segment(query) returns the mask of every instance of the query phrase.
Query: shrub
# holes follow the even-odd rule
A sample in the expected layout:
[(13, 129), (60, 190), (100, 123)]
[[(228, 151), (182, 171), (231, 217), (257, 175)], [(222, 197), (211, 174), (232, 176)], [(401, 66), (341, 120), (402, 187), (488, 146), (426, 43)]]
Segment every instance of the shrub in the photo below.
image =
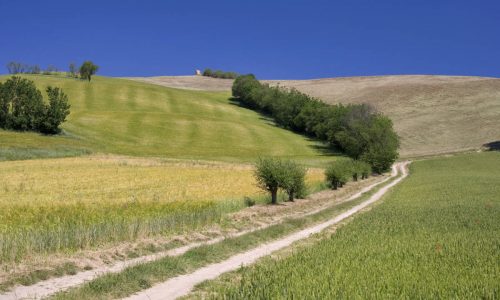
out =
[(42, 94), (36, 87), (34, 82), (17, 76), (13, 76), (1, 85), (0, 96), (0, 106), (2, 111), (0, 114), (0, 126), (6, 129), (10, 129), (24, 131), (32, 130), (37, 131), (40, 123), (44, 115), (44, 106)]
[(13, 76), (4, 83), (0, 83), (0, 128), (24, 131), (35, 131), (51, 134), (60, 132), (59, 125), (64, 121), (69, 112), (68, 97), (58, 88), (53, 88), (49, 86), (46, 90), (49, 98), (49, 104), (45, 104), (41, 93), (36, 87), (34, 82), (17, 76)]
[(49, 100), (49, 104), (46, 108), (44, 117), (40, 125), (40, 132), (48, 134), (55, 134), (60, 132), (59, 125), (64, 122), (67, 116), (70, 112), (69, 111), (70, 106), (68, 102), (68, 97), (64, 94), (60, 88), (54, 88), (49, 86), (46, 90)]
[(305, 177), (306, 173), (306, 169), (301, 165), (291, 160), (286, 160), (282, 164), (284, 175), (281, 182), (280, 187), (284, 189), (288, 196), (288, 200), (292, 201), (296, 198), (301, 198), (305, 196), (306, 192)]
[(237, 73), (233, 72), (227, 72), (219, 70), (213, 71), (211, 69), (207, 68), (202, 72), (203, 77), (204, 76), (215, 78), (228, 79), (234, 79), (238, 77), (239, 76)]
[(271, 193), (271, 204), (277, 204), (277, 193), (279, 188), (283, 185), (284, 179), (286, 175), (283, 167), (283, 163), (280, 159), (276, 158), (261, 158), (256, 162), (255, 177), (260, 188)]

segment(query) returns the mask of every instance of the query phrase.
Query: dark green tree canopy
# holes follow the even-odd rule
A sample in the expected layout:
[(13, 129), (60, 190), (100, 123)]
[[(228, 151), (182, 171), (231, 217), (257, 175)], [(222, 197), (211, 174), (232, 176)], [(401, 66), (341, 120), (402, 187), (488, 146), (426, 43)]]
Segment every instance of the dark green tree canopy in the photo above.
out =
[(45, 104), (41, 93), (36, 87), (33, 81), (21, 77), (13, 76), (0, 85), (0, 128), (13, 130), (26, 131), (35, 131), (50, 134), (54, 134), (60, 132), (59, 125), (64, 121), (69, 112), (68, 97), (58, 88), (48, 87), (46, 91), (49, 99), (48, 104)]
[(98, 70), (100, 68), (91, 61), (85, 61), (81, 66), (79, 70), (81, 78), (84, 79), (88, 79), (86, 80), (91, 81), (91, 78)]
[(273, 118), (277, 125), (315, 138), (328, 143), (333, 147), (341, 150), (349, 156), (355, 159), (360, 159), (370, 164), (375, 172), (387, 171), (398, 156), (399, 139), (393, 128), (391, 120), (367, 104), (335, 105), (329, 105), (296, 90), (279, 87), (272, 87), (267, 84), (262, 84), (251, 74), (238, 76), (232, 86), (233, 97), (242, 105), (259, 111)]

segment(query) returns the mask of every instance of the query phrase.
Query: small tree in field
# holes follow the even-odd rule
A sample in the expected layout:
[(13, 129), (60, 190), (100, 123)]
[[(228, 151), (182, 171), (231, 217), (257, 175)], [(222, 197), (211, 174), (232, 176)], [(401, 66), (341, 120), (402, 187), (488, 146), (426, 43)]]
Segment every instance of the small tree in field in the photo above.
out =
[(276, 205), (277, 201), (277, 196), (278, 190), (282, 184), (285, 175), (283, 169), (283, 164), (281, 160), (277, 158), (260, 158), (256, 164), (255, 177), (257, 181), (260, 188), (271, 193), (271, 203)]
[(89, 81), (91, 81), (91, 76), (95, 74), (98, 71), (99, 67), (92, 62), (90, 61), (85, 61), (80, 68), (79, 72), (82, 79), (86, 79)]
[(59, 133), (60, 131), (59, 125), (65, 121), (67, 116), (70, 112), (69, 111), (70, 106), (68, 102), (68, 98), (66, 94), (59, 88), (54, 88), (49, 86), (46, 90), (49, 99), (49, 103), (45, 110), (45, 115), (40, 125), (40, 130), (42, 133), (53, 134)]
[(341, 161), (335, 162), (328, 166), (325, 172), (326, 179), (331, 188), (335, 190), (340, 187), (347, 183), (349, 179), (352, 175), (352, 165), (351, 161), (347, 160), (343, 160)]
[(293, 161), (288, 160), (288, 161), (283, 162), (283, 168), (284, 175), (282, 179), (281, 187), (285, 190), (289, 197), (288, 201), (293, 201), (297, 197), (301, 197), (305, 196), (306, 188), (305, 181), (306, 169), (299, 164)]

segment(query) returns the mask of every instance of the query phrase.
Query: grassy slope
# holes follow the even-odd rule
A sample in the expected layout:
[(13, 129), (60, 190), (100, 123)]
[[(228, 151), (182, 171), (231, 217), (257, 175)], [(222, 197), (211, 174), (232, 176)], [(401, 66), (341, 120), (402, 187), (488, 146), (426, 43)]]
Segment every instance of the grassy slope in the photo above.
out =
[[(318, 145), (300, 136), (276, 127), (255, 112), (235, 106), (229, 102), (229, 92), (208, 92), (179, 90), (126, 80), (101, 77), (95, 77), (91, 83), (60, 76), (42, 76), (26, 75), (41, 88), (51, 85), (62, 87), (69, 96), (72, 107), (70, 116), (63, 127), (68, 136), (48, 137), (30, 133), (17, 133), (0, 131), (1, 153), (13, 154), (9, 148), (14, 148), (19, 153), (33, 153), (33, 149), (45, 149), (54, 152), (52, 156), (59, 153), (88, 151), (141, 156), (153, 156), (177, 158), (240, 161), (251, 161), (259, 155), (277, 155), (293, 157), (301, 159), (318, 158), (322, 155), (317, 149)], [(0, 80), (4, 80), (8, 77), (2, 76)]]
[(290, 86), (317, 97), (329, 103), (358, 103), (365, 102), (373, 104), (376, 108), (391, 117), (402, 140), (400, 155), (404, 157), (419, 156), (476, 149), (487, 143), (500, 140), (500, 79), (475, 77), (429, 76), (375, 76), (373, 77), (358, 77), (292, 81), (279, 81), (281, 86)]
[(242, 269), (237, 277), (242, 280), (232, 280), (210, 286), (230, 299), (268, 299), (287, 298), (310, 299), (359, 298), (385, 299), (417, 298), (498, 298), (500, 291), (500, 187), (500, 153), (485, 153), (464, 155), (416, 162), (412, 165), (410, 177), (387, 196), (384, 202), (358, 217), (331, 236), (313, 246), (307, 247), (281, 260), (266, 259), (254, 267)]
[[(421, 156), (476, 149), (487, 143), (500, 140), (500, 83), (500, 79), (492, 78), (448, 76), (415, 76), (381, 76), (334, 78), (307, 80), (279, 80), (263, 81), (272, 84), (279, 82), (281, 86), (295, 87), (301, 91), (317, 97), (329, 103), (353, 103), (368, 102), (392, 118), (396, 129), (402, 138), (401, 156), (406, 157)], [(191, 89), (212, 90), (230, 90), (231, 80), (219, 81), (215, 79), (210, 80), (197, 76), (188, 76), (182, 77), (169, 76), (165, 77), (150, 77), (141, 79), (155, 84)]]

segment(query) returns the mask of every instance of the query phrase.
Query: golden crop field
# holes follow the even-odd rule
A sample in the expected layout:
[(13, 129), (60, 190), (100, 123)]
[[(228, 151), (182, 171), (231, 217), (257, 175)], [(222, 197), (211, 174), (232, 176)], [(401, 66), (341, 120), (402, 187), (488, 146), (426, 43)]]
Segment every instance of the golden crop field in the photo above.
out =
[[(264, 197), (254, 181), (252, 166), (238, 164), (195, 162), (103, 156), (86, 157), (6, 162), (0, 163), (0, 251), (2, 260), (18, 259), (30, 253), (42, 253), (60, 250), (86, 248), (106, 242), (129, 240), (154, 234), (173, 232), (219, 221), (224, 214), (244, 206), (243, 197)], [(307, 180), (309, 184), (323, 181), (323, 170), (313, 169), (308, 171)]]

